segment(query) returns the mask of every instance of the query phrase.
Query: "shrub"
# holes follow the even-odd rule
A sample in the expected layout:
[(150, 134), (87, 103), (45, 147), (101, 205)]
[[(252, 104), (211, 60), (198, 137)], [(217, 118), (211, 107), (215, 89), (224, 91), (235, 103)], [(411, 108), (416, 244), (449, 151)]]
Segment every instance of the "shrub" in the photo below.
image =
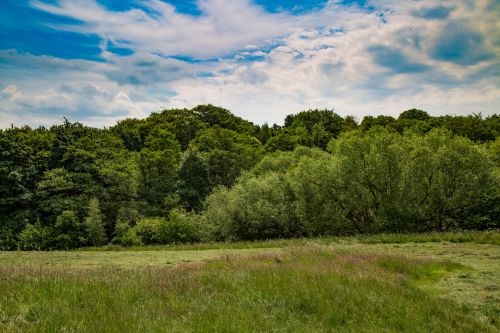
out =
[(131, 226), (137, 222), (140, 217), (137, 211), (129, 208), (122, 207), (119, 211), (117, 217), (115, 228), (114, 237), (111, 243), (118, 244), (124, 246), (129, 246), (142, 245), (141, 239), (137, 233), (137, 230)]
[(0, 228), (0, 251), (10, 250), (14, 249), (16, 245), (16, 241), (14, 237), (14, 235), (11, 229), (10, 228), (2, 227), (4, 228)]
[(277, 173), (271, 172), (258, 177), (243, 177), (232, 189), (220, 188), (207, 199), (207, 209), (205, 213), (205, 218), (212, 227), (213, 237), (218, 240), (225, 239), (234, 239), (249, 240), (297, 236), (302, 234), (302, 227), (298, 225), (290, 195), (290, 191), (287, 187), (284, 177)]
[(41, 225), (39, 221), (34, 224), (28, 224), (21, 232), (18, 237), (19, 239), (19, 245), (20, 249), (25, 250), (45, 250), (49, 248), (52, 241), (51, 236), (50, 229)]
[(146, 218), (140, 219), (134, 229), (136, 233), (144, 244), (152, 244), (156, 242), (156, 237), (160, 224), (165, 223), (164, 218), (158, 217), (153, 217), (151, 218)]
[(159, 243), (163, 244), (183, 242), (193, 242), (199, 240), (194, 223), (194, 217), (178, 210), (174, 210), (169, 213), (168, 220), (162, 219), (158, 226), (155, 237), (155, 240)]
[(130, 228), (124, 232), (121, 236), (121, 237), (117, 239), (116, 243), (117, 243), (124, 246), (138, 246), (143, 245), (141, 239), (137, 234), (136, 230), (134, 228)]

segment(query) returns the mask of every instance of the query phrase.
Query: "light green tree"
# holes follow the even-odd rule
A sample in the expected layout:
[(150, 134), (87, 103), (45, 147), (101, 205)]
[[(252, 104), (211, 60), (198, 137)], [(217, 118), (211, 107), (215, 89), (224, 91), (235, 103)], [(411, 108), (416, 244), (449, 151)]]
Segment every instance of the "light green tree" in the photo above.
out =
[(104, 228), (102, 216), (99, 205), (99, 202), (97, 198), (92, 198), (89, 203), (88, 214), (84, 221), (84, 225), (87, 235), (89, 244), (95, 246), (99, 246), (105, 244), (106, 240), (106, 234)]
[(112, 241), (113, 243), (125, 246), (141, 245), (142, 243), (141, 239), (137, 234), (136, 228), (131, 227), (131, 223), (135, 225), (140, 217), (139, 213), (135, 210), (127, 207), (123, 207), (119, 209), (116, 220), (115, 228), (114, 237)]

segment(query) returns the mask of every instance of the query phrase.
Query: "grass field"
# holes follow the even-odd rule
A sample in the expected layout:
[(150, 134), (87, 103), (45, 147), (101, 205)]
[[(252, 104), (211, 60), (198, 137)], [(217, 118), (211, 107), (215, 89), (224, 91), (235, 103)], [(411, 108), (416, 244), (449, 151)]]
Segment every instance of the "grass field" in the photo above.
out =
[(0, 332), (500, 332), (500, 247), (497, 242), (499, 233), (464, 235), (455, 234), (406, 236), (385, 235), (359, 238), (308, 239), (249, 243), (190, 245), (133, 249), (112, 252), (110, 248), (61, 252), (0, 252)]

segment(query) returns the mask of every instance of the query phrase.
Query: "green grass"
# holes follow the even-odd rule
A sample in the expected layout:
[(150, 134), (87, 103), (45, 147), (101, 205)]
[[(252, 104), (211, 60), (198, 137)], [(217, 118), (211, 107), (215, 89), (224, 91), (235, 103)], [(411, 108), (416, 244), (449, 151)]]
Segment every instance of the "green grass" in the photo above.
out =
[(500, 245), (500, 231), (465, 231), (461, 232), (437, 232), (413, 234), (389, 234), (361, 235), (349, 237), (332, 237), (310, 238), (283, 239), (259, 241), (220, 242), (185, 244), (154, 245), (142, 246), (124, 247), (117, 245), (110, 245), (98, 247), (79, 249), (82, 251), (159, 251), (165, 250), (176, 251), (204, 250), (227, 249), (247, 249), (270, 248), (304, 245), (312, 243), (318, 243), (326, 245), (331, 244), (343, 244), (364, 243), (368, 244), (389, 243), (406, 243), (410, 242), (419, 243), (447, 242), (458, 243), (492, 244)]
[(438, 232), (414, 234), (387, 234), (369, 235), (367, 236), (363, 235), (356, 237), (360, 242), (372, 244), (379, 243), (406, 243), (410, 242), (419, 243), (444, 242), (459, 243), (491, 244), (500, 245), (500, 231), (486, 231), (482, 232), (472, 231), (465, 231), (463, 232)]
[(392, 242), (373, 244), (347, 238), (333, 241), (317, 240), (295, 240), (260, 242), (254, 247), (229, 248), (201, 249), (167, 247), (137, 251), (0, 252), (0, 332), (496, 332), (500, 331), (500, 246), (488, 244), (439, 242), (413, 243)]
[(186, 251), (179, 250), (175, 251), (110, 251), (106, 252), (100, 251), (54, 251), (50, 252), (38, 251), (26, 251), (0, 252), (0, 265), (4, 267), (30, 267), (33, 269), (94, 269), (110, 267), (125, 269), (132, 269), (144, 267), (156, 267), (171, 266), (186, 263), (229, 256), (238, 256), (258, 253), (267, 251), (267, 249), (241, 249), (237, 250), (227, 249), (216, 249), (212, 250)]

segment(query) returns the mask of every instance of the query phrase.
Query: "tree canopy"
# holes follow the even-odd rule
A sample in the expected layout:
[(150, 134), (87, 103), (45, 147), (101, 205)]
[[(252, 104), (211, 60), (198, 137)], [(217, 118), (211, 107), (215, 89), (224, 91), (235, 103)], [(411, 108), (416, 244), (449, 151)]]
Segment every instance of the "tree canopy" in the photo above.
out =
[(123, 245), (208, 240), (251, 239), (374, 232), (399, 232), (462, 229), (486, 229), (500, 227), (499, 160), (500, 115), (432, 116), (422, 110), (410, 109), (397, 116), (382, 115), (365, 117), (358, 122), (353, 116), (341, 116), (330, 110), (310, 110), (288, 115), (282, 125), (256, 125), (233, 114), (229, 110), (211, 105), (201, 105), (191, 109), (171, 109), (153, 113), (143, 119), (130, 118), (121, 120), (111, 128), (95, 128), (65, 119), (61, 124), (46, 128), (16, 127), (0, 130), (0, 249), (64, 249), (110, 242)]

